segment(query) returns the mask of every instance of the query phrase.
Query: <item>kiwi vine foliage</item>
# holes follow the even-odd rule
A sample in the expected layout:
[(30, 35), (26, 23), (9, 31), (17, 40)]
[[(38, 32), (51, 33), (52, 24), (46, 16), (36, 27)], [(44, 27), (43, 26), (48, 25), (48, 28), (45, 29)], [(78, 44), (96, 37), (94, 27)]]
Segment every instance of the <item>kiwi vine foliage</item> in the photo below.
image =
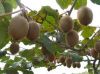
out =
[[(54, 9), (49, 6), (43, 6), (39, 11), (33, 10), (31, 10), (25, 15), (29, 16), (38, 23), (41, 24), (40, 34), (38, 40), (34, 42), (31, 41), (26, 38), (25, 38), (19, 41), (22, 42), (26, 45), (35, 45), (35, 47), (31, 49), (19, 50), (18, 54), (16, 54), (14, 59), (12, 59), (10, 58), (12, 54), (10, 54), (9, 49), (11, 48), (9, 48), (2, 50), (3, 47), (11, 41), (11, 38), (8, 33), (8, 27), (11, 19), (12, 19), (11, 15), (6, 15), (4, 14), (11, 13), (13, 9), (15, 9), (18, 5), (18, 0), (0, 0), (0, 50), (0, 63), (5, 63), (5, 65), (3, 69), (0, 68), (0, 74), (18, 74), (18, 71), (22, 71), (23, 73), (24, 74), (34, 74), (33, 70), (32, 72), (32, 67), (38, 68), (39, 67), (47, 67), (48, 71), (49, 71), (56, 68), (58, 66), (54, 63), (57, 61), (51, 62), (52, 60), (49, 61), (49, 64), (46, 60), (45, 62), (45, 58), (43, 54), (52, 53), (53, 55), (49, 55), (52, 56), (54, 55), (57, 59), (62, 55), (67, 56), (69, 55), (73, 58), (71, 58), (73, 61), (80, 62), (84, 61), (83, 56), (88, 56), (84, 53), (89, 50), (89, 49), (94, 47), (95, 42), (100, 39), (100, 35), (97, 34), (100, 32), (100, 30), (91, 40), (91, 38), (94, 34), (97, 28), (95, 27), (88, 26), (84, 26), (79, 23), (77, 19), (73, 19), (74, 25), (74, 30), (78, 32), (78, 33), (81, 32), (80, 36), (84, 37), (83, 38), (83, 40), (81, 40), (80, 39), (79, 44), (76, 45), (76, 48), (72, 48), (71, 47), (72, 51), (64, 52), (65, 48), (66, 47), (62, 48), (61, 44), (65, 44), (65, 34), (59, 31), (59, 21), (62, 16), (63, 15), (59, 14), (59, 11)], [(57, 4), (63, 9), (67, 9), (69, 5), (72, 5), (74, 1), (75, 0), (56, 0)], [(77, 10), (82, 6), (86, 6), (87, 4), (87, 0), (77, 0), (76, 5), (75, 3), (74, 9)], [(87, 64), (86, 68), (87, 68), (89, 73), (92, 74), (93, 74), (93, 69), (92, 67), (93, 65), (89, 59), (87, 57)], [(40, 46), (44, 46), (47, 50), (47, 52), (45, 53), (41, 52), (40, 48), (42, 47)], [(96, 4), (100, 5), (100, 0), (90, 0), (95, 4)], [(53, 57), (49, 58), (52, 59), (52, 58)], [(100, 72), (100, 70), (97, 71)], [(27, 9), (26, 7), (25, 9)], [(94, 58), (93, 60), (95, 60)], [(62, 65), (64, 65), (63, 63)], [(83, 50), (80, 50), (81, 49)], [(81, 51), (78, 51), (79, 50)]]

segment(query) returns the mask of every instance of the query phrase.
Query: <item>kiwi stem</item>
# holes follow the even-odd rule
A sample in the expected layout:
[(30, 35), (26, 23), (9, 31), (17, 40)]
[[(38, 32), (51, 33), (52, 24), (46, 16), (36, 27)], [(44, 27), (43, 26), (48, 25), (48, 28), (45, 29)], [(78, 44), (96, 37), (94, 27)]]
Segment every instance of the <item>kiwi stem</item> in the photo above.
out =
[(17, 13), (23, 10), (23, 8), (21, 8), (21, 9), (14, 12), (4, 13), (6, 14), (1, 14), (0, 17), (3, 16), (5, 16)]
[(73, 4), (71, 8), (68, 12), (69, 17), (70, 16), (74, 7), (77, 2), (77, 0), (74, 0)]

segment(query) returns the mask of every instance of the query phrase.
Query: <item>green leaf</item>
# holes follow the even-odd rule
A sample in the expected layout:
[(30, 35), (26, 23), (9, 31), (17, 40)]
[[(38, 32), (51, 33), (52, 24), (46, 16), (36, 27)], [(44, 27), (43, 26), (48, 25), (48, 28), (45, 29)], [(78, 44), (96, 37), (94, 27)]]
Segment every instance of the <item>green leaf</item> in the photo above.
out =
[(96, 4), (100, 5), (100, 0), (90, 0), (95, 4)]
[(5, 61), (9, 60), (10, 57), (8, 56), (3, 56), (1, 59), (0, 57), (1, 61), (1, 62), (5, 62)]
[(4, 1), (8, 3), (15, 9), (17, 7), (17, 3), (16, 0), (6, 0)]
[(8, 31), (9, 19), (8, 17), (3, 17), (1, 21), (0, 19), (0, 48), (3, 48), (9, 41)]
[(75, 53), (72, 53), (70, 54), (74, 62), (81, 62), (83, 59), (83, 57)]
[(42, 43), (50, 53), (54, 54), (58, 52), (63, 52), (63, 49), (61, 48), (50, 40), (47, 36), (42, 35), (40, 39)]
[(33, 71), (25, 70), (24, 69), (23, 74), (34, 74), (34, 72)]
[(87, 4), (87, 0), (77, 0), (77, 2), (74, 7), (75, 9), (79, 9), (80, 7), (88, 5)]
[(5, 12), (4, 8), (1, 2), (0, 3), (0, 15), (4, 14)]
[(13, 68), (10, 68), (6, 69), (6, 74), (20, 74), (17, 72), (18, 71)]
[(58, 4), (62, 9), (66, 9), (72, 2), (72, 0), (56, 0), (56, 1)]
[(7, 2), (3, 2), (3, 5), (6, 13), (11, 12), (12, 12), (12, 8), (13, 9), (11, 4)]
[(81, 34), (84, 38), (88, 38), (92, 36), (92, 35), (96, 29), (97, 28), (93, 27), (85, 26), (87, 27), (83, 27), (83, 32)]
[[(58, 21), (59, 18), (59, 13), (57, 12), (57, 10), (53, 9), (50, 6), (43, 6), (39, 12), (39, 14), (41, 14), (40, 16), (42, 15), (43, 16), (43, 13), (44, 13), (44, 17), (46, 15), (52, 16), (54, 19)], [(41, 13), (42, 13), (42, 14)]]
[(22, 51), (19, 53), (21, 56), (26, 58), (27, 60), (32, 61), (34, 54), (34, 49), (29, 49), (31, 50), (26, 50)]

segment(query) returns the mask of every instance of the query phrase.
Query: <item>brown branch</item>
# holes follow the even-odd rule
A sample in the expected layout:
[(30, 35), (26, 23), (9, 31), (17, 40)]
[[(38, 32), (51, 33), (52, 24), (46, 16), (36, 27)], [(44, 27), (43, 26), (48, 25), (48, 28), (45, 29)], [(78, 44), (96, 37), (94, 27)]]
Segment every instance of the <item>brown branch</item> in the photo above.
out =
[(70, 16), (74, 7), (77, 2), (77, 0), (74, 0), (73, 4), (70, 10), (69, 12), (68, 10), (68, 15)]
[(6, 14), (1, 14), (0, 17), (9, 15), (17, 13), (23, 10), (23, 8), (21, 8), (21, 9), (14, 12), (4, 13)]

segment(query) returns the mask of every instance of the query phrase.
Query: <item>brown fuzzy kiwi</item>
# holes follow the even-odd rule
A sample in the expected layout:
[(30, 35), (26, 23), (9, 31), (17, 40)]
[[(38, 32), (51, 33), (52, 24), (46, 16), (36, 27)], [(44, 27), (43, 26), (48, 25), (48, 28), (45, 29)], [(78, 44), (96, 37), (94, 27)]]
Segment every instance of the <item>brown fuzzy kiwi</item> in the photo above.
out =
[(29, 30), (27, 36), (28, 39), (32, 41), (34, 41), (38, 38), (39, 34), (39, 26), (36, 22), (32, 21), (30, 21), (29, 24)]
[(93, 58), (97, 58), (98, 57), (98, 53), (94, 48), (90, 50), (90, 54)]
[(74, 61), (72, 64), (73, 69), (74, 68), (76, 68), (76, 63)]
[(12, 55), (13, 53), (13, 55), (17, 53), (19, 51), (19, 47), (18, 43), (12, 43), (10, 46), (10, 51)]
[(53, 54), (49, 54), (47, 57), (50, 62), (53, 62), (55, 60), (55, 56)]
[(63, 63), (61, 64), (65, 63), (65, 56), (60, 56), (59, 61), (59, 63)]
[(80, 62), (76, 62), (76, 67), (78, 68), (82, 67), (81, 66)]
[(100, 40), (96, 42), (94, 46), (96, 51), (99, 53), (100, 53)]
[(12, 18), (9, 26), (8, 29), (9, 34), (11, 35), (14, 40), (19, 40), (23, 38), (27, 35), (29, 27), (28, 21), (23, 17), (21, 16), (14, 16), (16, 17)]
[(69, 46), (72, 47), (73, 47), (78, 43), (79, 39), (78, 33), (74, 30), (71, 30), (71, 31), (67, 33), (66, 40)]
[(73, 21), (71, 17), (69, 15), (65, 15), (64, 17), (63, 15), (59, 22), (60, 29), (64, 32), (66, 32), (64, 33), (68, 32), (73, 29)]
[(72, 58), (71, 57), (67, 57), (65, 61), (68, 68), (70, 68), (72, 63)]
[(85, 7), (82, 7), (78, 10), (77, 15), (77, 17), (80, 23), (81, 24), (86, 26), (92, 22), (93, 16), (92, 10), (90, 8), (83, 6)]

